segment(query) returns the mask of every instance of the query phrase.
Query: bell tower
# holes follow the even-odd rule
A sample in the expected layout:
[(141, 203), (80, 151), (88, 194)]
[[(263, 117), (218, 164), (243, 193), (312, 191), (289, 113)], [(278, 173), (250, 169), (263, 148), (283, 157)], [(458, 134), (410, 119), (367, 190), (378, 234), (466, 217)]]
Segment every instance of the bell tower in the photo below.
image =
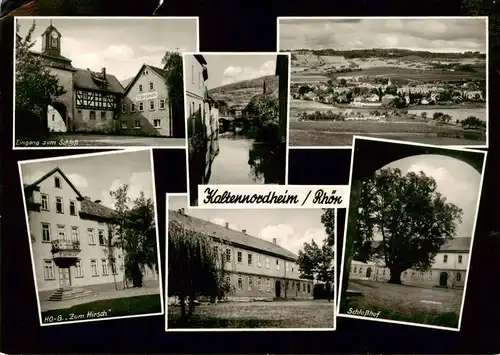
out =
[(49, 25), (42, 35), (42, 53), (46, 55), (53, 56), (61, 56), (61, 35), (59, 31), (53, 26), (51, 21)]

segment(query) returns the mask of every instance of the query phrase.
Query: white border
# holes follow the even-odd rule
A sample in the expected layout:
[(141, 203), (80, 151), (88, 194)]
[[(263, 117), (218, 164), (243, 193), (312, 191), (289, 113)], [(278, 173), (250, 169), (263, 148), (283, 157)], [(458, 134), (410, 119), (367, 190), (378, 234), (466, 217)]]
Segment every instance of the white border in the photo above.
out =
[(180, 197), (185, 196), (188, 208), (189, 209), (193, 210), (193, 208), (189, 207), (189, 196), (185, 193), (166, 193), (166, 234), (165, 253), (166, 257), (165, 266), (167, 272), (165, 284), (165, 299), (167, 300), (165, 308), (165, 332), (228, 332), (242, 332), (255, 331), (259, 332), (276, 331), (286, 332), (293, 331), (316, 331), (329, 332), (336, 331), (338, 310), (336, 309), (337, 305), (337, 264), (336, 260), (338, 251), (337, 244), (338, 223), (337, 221), (338, 209), (335, 209), (335, 224), (336, 222), (334, 241), (334, 285), (332, 305), (334, 311), (333, 314), (333, 328), (179, 328), (169, 329), (168, 326), (168, 244), (169, 216), (169, 197)]
[[(362, 16), (342, 17), (330, 16), (322, 17), (306, 16), (302, 17), (288, 16), (277, 16), (277, 51), (280, 52), (280, 19), (287, 20), (348, 20), (359, 19), (380, 20), (399, 19), (422, 20), (443, 20), (466, 19), (481, 19), (486, 20), (485, 32), (486, 40), (486, 124), (486, 145), (438, 145), (445, 148), (452, 148), (456, 147), (460, 148), (481, 149), (489, 149), (490, 120), (489, 113), (490, 104), (489, 77), (489, 16), (444, 16), (440, 17), (436, 16), (431, 16), (427, 17), (423, 16), (412, 16), (408, 17), (392, 16), (376, 16), (370, 17)], [(324, 148), (328, 149), (337, 148), (344, 148), (351, 149), (350, 144), (345, 146), (327, 146), (317, 147), (313, 146), (309, 147), (293, 146), (294, 149), (314, 148), (319, 149)], [(354, 134), (353, 136), (353, 143), (354, 141)], [(291, 86), (289, 85), (289, 91)]]
[[(108, 152), (89, 153), (50, 158), (46, 158), (18, 161), (18, 167), (20, 178), (25, 218), (30, 251), (36, 296), (40, 327), (89, 322), (94, 322), (98, 321), (122, 319), (160, 315), (164, 315), (163, 287), (163, 283), (159, 242), (158, 215), (156, 196), (155, 178), (154, 167), (153, 152), (151, 148), (137, 148), (125, 150)], [(155, 212), (156, 240), (158, 264), (158, 281), (159, 283), (161, 311), (160, 312), (135, 315), (97, 318), (93, 319), (80, 320), (61, 322), (47, 323), (43, 323), (42, 318), (42, 314), (37, 281), (36, 272), (33, 249), (31, 238), (29, 219), (23, 184), (22, 167), (23, 164), (37, 163), (51, 161), (76, 159), (85, 157), (89, 157), (131, 153), (138, 151), (150, 151), (151, 172), (153, 185), (153, 196)]]
[(110, 17), (106, 16), (100, 17), (99, 16), (95, 17), (77, 16), (72, 17), (68, 16), (14, 16), (14, 37), (13, 60), (13, 109), (12, 120), (13, 124), (12, 133), (12, 150), (50, 150), (85, 149), (89, 150), (94, 149), (125, 149), (146, 148), (169, 149), (187, 149), (187, 131), (186, 134), (185, 141), (183, 146), (145, 146), (141, 145), (127, 146), (107, 146), (99, 145), (77, 146), (66, 146), (28, 147), (16, 146), (15, 123), (16, 95), (15, 96), (16, 80), (16, 27), (18, 19), (34, 20), (39, 19), (69, 19), (73, 20), (84, 19), (113, 20), (117, 19), (140, 20), (175, 20), (184, 19), (182, 20), (196, 19), (196, 48), (199, 52), (200, 44), (199, 17), (195, 16), (183, 16), (175, 17), (157, 16), (147, 17), (143, 16), (131, 17)]
[[(221, 55), (222, 56), (265, 56), (263, 55), (271, 56), (286, 55), (288, 58), (288, 77), (287, 100), (287, 118), (286, 131), (285, 154), (285, 182), (284, 186), (288, 184), (289, 155), (288, 147), (289, 139), (289, 127), (290, 97), (291, 63), (291, 53), (269, 52), (182, 52), (183, 62), (184, 97), (184, 102), (186, 102), (186, 90), (187, 92), (185, 81), (187, 78), (185, 64), (185, 57), (194, 55), (211, 56)], [(189, 109), (186, 104), (184, 106), (185, 111), (184, 115), (186, 138), (186, 165), (188, 204), (189, 208), (204, 208), (197, 206), (190, 206), (190, 192), (189, 153), (189, 146), (188, 127), (187, 120)], [(248, 184), (250, 187), (256, 184)]]
[[(342, 286), (338, 287), (339, 292), (337, 310), (337, 316), (347, 318), (361, 319), (367, 321), (374, 321), (412, 326), (455, 331), (460, 331), (461, 327), (462, 317), (470, 268), (478, 215), (481, 198), (485, 169), (486, 165), (487, 151), (475, 150), (463, 148), (453, 148), (427, 144), (417, 143), (411, 143), (403, 141), (384, 139), (355, 135), (353, 141), (349, 182), (349, 186), (352, 186), (353, 167), (355, 151), (355, 144), (356, 140), (366, 140), (370, 141), (391, 143), (397, 145), (417, 146), (431, 148), (446, 150), (451, 150), (467, 152), (473, 152), (479, 154), (484, 154), (481, 176), (478, 192), (478, 196), (470, 246), (469, 253), (469, 258), (466, 273), (458, 323), (458, 328), (447, 327), (401, 321), (344, 314), (340, 314), (340, 307), (342, 295), (339, 294), (342, 290)], [(349, 210), (350, 198), (346, 210), (342, 256), (342, 260), (340, 278), (340, 285), (342, 285), (344, 274), (344, 268), (346, 240), (347, 236)]]

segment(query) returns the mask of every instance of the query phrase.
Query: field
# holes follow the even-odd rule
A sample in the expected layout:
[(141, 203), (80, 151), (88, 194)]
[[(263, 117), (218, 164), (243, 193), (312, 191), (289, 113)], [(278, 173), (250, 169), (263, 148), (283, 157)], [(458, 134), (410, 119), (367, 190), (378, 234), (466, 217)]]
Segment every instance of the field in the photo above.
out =
[(298, 147), (303, 146), (351, 146), (353, 135), (361, 135), (423, 143), (439, 145), (485, 145), (484, 141), (450, 138), (438, 137), (438, 134), (457, 132), (462, 130), (457, 128), (438, 126), (424, 123), (402, 122), (381, 122), (359, 121), (310, 121), (306, 122), (302, 121), (290, 121), (289, 145)]
[(340, 313), (345, 314), (349, 314), (349, 309), (353, 310), (357, 309), (370, 310), (381, 313), (378, 318), (424, 324), (448, 327), (457, 329), (462, 300), (463, 291), (459, 290), (431, 288), (426, 288), (404, 285), (395, 285), (384, 282), (351, 280), (350, 279), (348, 289), (354, 291), (361, 292), (363, 296), (348, 296), (342, 299)]
[[(310, 301), (254, 302), (237, 302), (223, 303), (208, 305), (200, 305), (195, 308), (195, 313), (190, 319), (188, 325), (182, 327), (193, 328), (333, 328), (334, 306), (334, 302), (329, 302), (325, 300), (312, 300)], [(168, 328), (179, 328), (180, 307), (168, 306)]]
[(407, 110), (409, 114), (414, 114), (420, 116), (422, 112), (427, 112), (427, 117), (432, 117), (435, 112), (439, 112), (450, 115), (454, 120), (463, 120), (470, 116), (473, 116), (483, 121), (487, 121), (487, 112), (486, 108), (472, 108), (460, 109), (438, 108), (433, 108), (429, 109), (425, 108), (412, 109)]

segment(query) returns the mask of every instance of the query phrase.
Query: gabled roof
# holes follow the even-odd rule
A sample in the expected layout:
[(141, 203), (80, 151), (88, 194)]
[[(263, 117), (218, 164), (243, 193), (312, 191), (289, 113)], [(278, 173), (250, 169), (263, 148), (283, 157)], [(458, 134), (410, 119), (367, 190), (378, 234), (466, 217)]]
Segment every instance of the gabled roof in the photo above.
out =
[(61, 33), (51, 24), (52, 25), (49, 25), (46, 29), (42, 34), (42, 35), (48, 32), (54, 31), (58, 33), (57, 34), (61, 37)]
[(276, 255), (287, 259), (296, 261), (298, 257), (297, 255), (278, 245), (260, 238), (249, 235), (240, 231), (230, 229), (220, 225), (178, 212), (173, 210), (169, 210), (169, 221), (177, 221), (184, 227), (199, 233), (213, 238), (217, 238), (235, 245), (239, 245), (251, 249), (261, 251), (262, 253)]
[(77, 69), (73, 75), (73, 83), (74, 87), (99, 91), (104, 91), (119, 94), (123, 94), (124, 90), (117, 78), (114, 75), (106, 74), (106, 78), (107, 86), (105, 89), (97, 85), (93, 78), (90, 70)]
[(96, 202), (94, 202), (87, 197), (81, 201), (81, 209), (80, 213), (83, 214), (104, 219), (110, 219), (114, 218), (116, 214), (115, 210), (114, 210)]
[(125, 96), (129, 91), (132, 86), (133, 86), (140, 76), (144, 68), (146, 68), (146, 67), (156, 74), (165, 81), (168, 77), (168, 71), (147, 64), (143, 64), (139, 70), (134, 78), (129, 82), (125, 88)]
[(79, 199), (83, 200), (84, 198), (83, 196), (62, 171), (59, 167), (56, 167), (40, 178), (34, 182), (30, 184), (24, 186), (25, 190), (33, 190), (37, 189), (39, 184), (57, 172), (61, 175), (66, 182), (74, 191), (78, 197)]

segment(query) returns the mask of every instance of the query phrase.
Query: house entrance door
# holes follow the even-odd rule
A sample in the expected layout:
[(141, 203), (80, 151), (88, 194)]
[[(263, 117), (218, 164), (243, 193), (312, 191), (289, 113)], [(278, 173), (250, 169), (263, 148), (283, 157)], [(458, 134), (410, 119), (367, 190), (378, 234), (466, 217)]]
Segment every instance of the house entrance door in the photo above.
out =
[(65, 287), (69, 287), (71, 286), (70, 273), (70, 269), (68, 268), (59, 267), (59, 286), (64, 288)]
[(444, 287), (447, 286), (448, 274), (446, 272), (442, 272), (440, 275), (440, 278), (439, 285)]

